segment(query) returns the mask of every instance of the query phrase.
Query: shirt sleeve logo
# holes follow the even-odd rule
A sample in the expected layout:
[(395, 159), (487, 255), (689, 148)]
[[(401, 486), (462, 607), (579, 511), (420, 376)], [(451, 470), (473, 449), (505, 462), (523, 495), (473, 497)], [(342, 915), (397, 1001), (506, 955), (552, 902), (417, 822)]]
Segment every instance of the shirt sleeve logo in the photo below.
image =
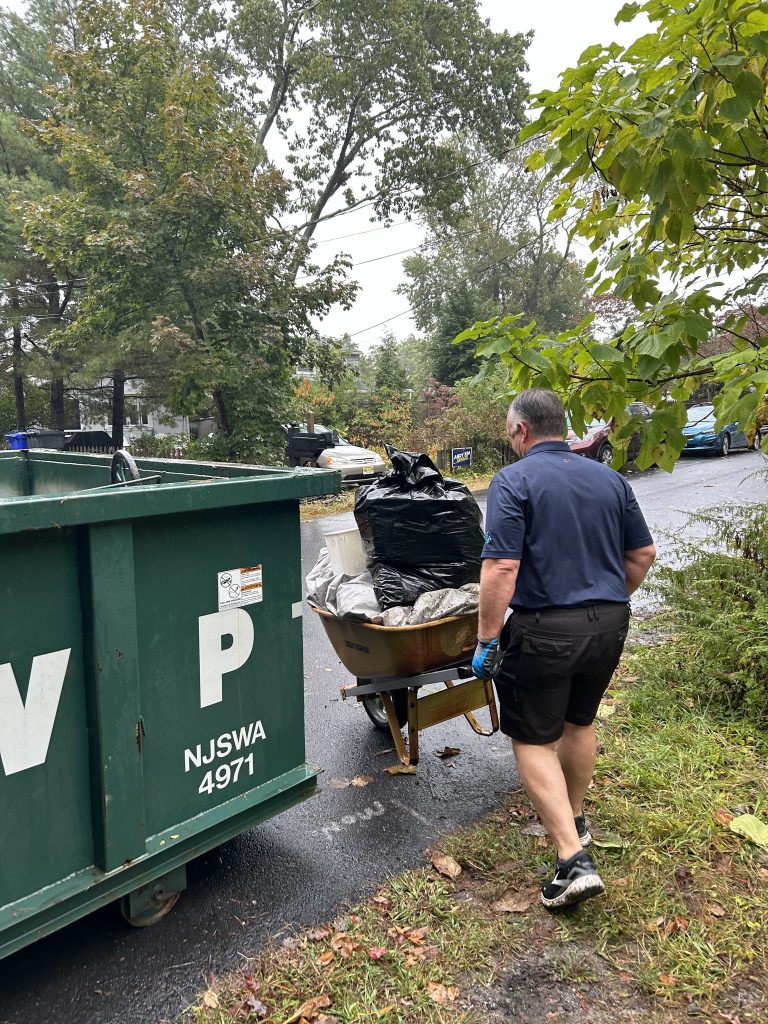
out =
[(487, 544), (491, 544), (493, 539), (491, 531), (488, 531), (485, 536), (485, 543)]

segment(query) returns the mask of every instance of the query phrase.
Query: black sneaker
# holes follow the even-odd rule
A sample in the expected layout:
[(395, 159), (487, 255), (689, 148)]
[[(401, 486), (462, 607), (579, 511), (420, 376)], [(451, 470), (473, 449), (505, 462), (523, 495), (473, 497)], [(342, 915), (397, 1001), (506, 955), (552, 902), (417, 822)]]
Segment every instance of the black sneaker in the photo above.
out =
[(567, 907), (603, 893), (605, 889), (604, 885), (591, 858), (587, 853), (581, 852), (564, 862), (558, 860), (556, 873), (552, 881), (542, 886), (540, 897), (542, 904), (549, 909), (557, 909)]
[(590, 845), (592, 841), (592, 837), (585, 820), (584, 816), (577, 816), (574, 820), (579, 839), (583, 849)]

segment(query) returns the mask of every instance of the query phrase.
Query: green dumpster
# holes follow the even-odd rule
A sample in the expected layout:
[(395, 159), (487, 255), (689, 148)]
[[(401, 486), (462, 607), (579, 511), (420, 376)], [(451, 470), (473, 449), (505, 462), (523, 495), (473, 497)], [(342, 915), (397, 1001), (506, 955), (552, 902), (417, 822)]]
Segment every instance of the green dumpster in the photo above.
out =
[(110, 457), (31, 450), (0, 453), (0, 958), (118, 897), (126, 919), (135, 924), (151, 924), (172, 906), (184, 886), (185, 862), (313, 793), (316, 771), (305, 763), (299, 499), (339, 491), (340, 474), (315, 470), (212, 465), (166, 460), (138, 460), (139, 480), (119, 471), (110, 478)]

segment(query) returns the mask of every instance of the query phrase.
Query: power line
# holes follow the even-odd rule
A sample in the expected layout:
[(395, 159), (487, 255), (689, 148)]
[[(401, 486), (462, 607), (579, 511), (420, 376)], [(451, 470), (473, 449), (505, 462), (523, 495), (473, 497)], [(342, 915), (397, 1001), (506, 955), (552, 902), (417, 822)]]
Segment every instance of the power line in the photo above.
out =
[[(533, 238), (529, 243), (515, 250), (508, 253), (503, 257), (476, 271), (476, 273), (481, 274), (485, 273), (504, 263), (512, 257), (526, 251), (528, 249), (539, 244), (539, 238)], [(382, 321), (360, 330), (351, 333), (348, 337), (354, 337), (367, 332), (408, 314), (418, 309), (419, 305), (414, 305)], [(553, 230), (558, 230), (557, 224)]]

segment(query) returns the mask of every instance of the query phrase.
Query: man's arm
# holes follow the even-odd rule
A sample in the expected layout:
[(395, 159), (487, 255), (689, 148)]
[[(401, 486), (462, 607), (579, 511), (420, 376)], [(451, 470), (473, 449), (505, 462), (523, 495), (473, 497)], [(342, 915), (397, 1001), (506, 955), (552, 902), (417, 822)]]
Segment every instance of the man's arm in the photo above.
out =
[[(656, 556), (656, 547), (652, 544), (644, 547), (624, 551), (624, 564), (627, 586), (627, 590), (630, 595), (637, 590), (645, 578)], [(482, 601), (482, 589), (481, 591), (481, 603)]]
[(480, 581), (478, 637), (487, 640), (498, 637), (504, 622), (505, 613), (514, 593), (520, 560), (485, 558), (482, 563)]

